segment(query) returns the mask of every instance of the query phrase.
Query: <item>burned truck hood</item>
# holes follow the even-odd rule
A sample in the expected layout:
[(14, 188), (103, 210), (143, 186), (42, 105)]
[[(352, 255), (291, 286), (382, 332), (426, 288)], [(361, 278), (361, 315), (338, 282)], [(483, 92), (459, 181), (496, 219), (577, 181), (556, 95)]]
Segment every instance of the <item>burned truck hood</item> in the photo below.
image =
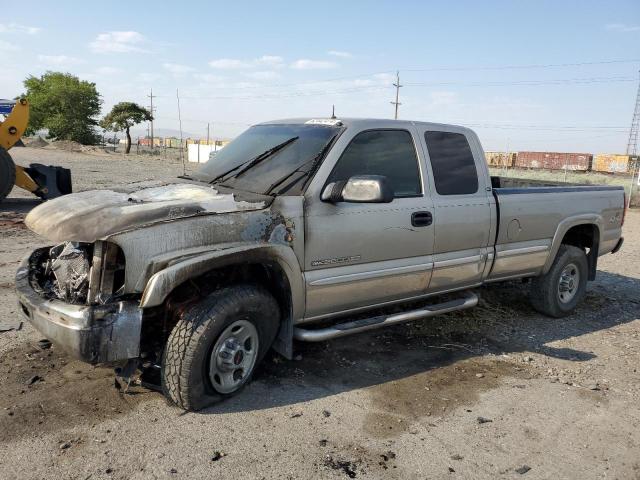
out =
[(270, 198), (256, 196), (248, 201), (238, 199), (236, 193), (230, 191), (224, 193), (210, 186), (191, 182), (183, 182), (152, 186), (137, 185), (111, 190), (92, 190), (63, 196), (47, 202), (33, 209), (26, 217), (25, 223), (34, 232), (56, 242), (68, 241), (91, 242), (125, 231), (161, 222), (199, 215), (221, 214), (266, 208), (270, 202)]

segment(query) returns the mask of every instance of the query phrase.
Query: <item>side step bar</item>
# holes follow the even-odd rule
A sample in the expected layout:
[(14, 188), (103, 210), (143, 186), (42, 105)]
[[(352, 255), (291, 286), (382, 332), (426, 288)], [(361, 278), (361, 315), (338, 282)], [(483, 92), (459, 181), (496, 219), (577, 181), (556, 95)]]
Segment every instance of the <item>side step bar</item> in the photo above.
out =
[(391, 325), (435, 316), (441, 314), (473, 307), (477, 305), (478, 301), (478, 297), (475, 293), (467, 292), (462, 298), (427, 306), (422, 308), (388, 316), (384, 315), (347, 322), (320, 329), (306, 329), (295, 327), (293, 331), (294, 338), (299, 341), (318, 342)]

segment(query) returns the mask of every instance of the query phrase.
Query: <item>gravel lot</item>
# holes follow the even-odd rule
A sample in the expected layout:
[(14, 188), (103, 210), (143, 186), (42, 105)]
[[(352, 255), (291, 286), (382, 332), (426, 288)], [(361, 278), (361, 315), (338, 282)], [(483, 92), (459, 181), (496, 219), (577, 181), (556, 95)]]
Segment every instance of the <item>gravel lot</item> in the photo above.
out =
[[(161, 394), (136, 387), (131, 395), (121, 395), (115, 387), (111, 369), (90, 367), (69, 358), (55, 346), (45, 351), (37, 347), (41, 336), (25, 322), (21, 329), (0, 333), (0, 478), (42, 479), (259, 478), (488, 478), (640, 478), (640, 211), (628, 212), (623, 251), (600, 259), (598, 280), (590, 284), (586, 300), (575, 315), (560, 321), (539, 316), (527, 305), (525, 285), (509, 283), (481, 289), (482, 301), (476, 309), (318, 344), (297, 344), (295, 361), (286, 361), (274, 354), (268, 357), (254, 380), (238, 397), (203, 412), (187, 414), (166, 404)], [(181, 174), (181, 164), (155, 158), (18, 148), (11, 150), (18, 165), (34, 162), (72, 167), (76, 190)], [(16, 190), (0, 207), (0, 322), (14, 322), (20, 317), (13, 292), (13, 275), (20, 257), (46, 242), (26, 229), (20, 218), (39, 201)]]

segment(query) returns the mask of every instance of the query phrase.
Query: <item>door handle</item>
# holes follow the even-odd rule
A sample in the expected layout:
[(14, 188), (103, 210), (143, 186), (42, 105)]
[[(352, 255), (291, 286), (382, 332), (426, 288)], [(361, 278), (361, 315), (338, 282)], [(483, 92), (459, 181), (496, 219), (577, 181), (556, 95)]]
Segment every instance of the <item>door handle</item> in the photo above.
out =
[(417, 227), (422, 227), (431, 225), (433, 221), (433, 217), (431, 212), (426, 212), (413, 212), (411, 216), (411, 222), (412, 226)]

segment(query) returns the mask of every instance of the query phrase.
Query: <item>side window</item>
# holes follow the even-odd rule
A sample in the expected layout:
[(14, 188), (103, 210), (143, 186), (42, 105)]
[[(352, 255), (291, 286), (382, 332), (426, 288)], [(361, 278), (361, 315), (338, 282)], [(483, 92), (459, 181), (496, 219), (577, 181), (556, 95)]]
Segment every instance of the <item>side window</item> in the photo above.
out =
[(458, 133), (434, 131), (426, 131), (425, 138), (432, 168), (436, 191), (441, 195), (449, 195), (472, 194), (478, 192), (478, 176), (472, 152), (466, 137), (462, 134)]
[(394, 191), (395, 197), (420, 196), (422, 191), (417, 157), (413, 140), (409, 132), (402, 130), (373, 130), (360, 133), (354, 137), (341, 156), (330, 176), (329, 182), (344, 180), (356, 175), (381, 175), (387, 177)]

